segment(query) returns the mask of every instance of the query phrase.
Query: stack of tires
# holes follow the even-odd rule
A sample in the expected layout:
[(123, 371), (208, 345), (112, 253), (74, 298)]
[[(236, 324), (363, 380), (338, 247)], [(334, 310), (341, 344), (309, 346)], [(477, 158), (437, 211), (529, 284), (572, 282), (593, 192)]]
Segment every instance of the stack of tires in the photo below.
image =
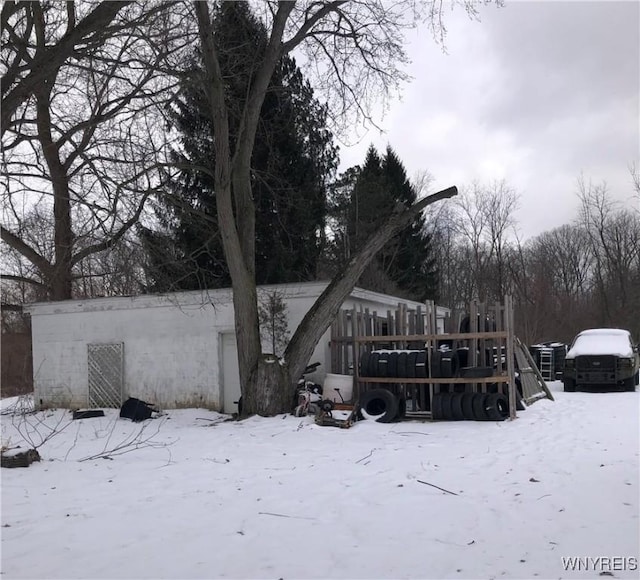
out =
[(427, 371), (427, 354), (425, 350), (382, 350), (378, 351), (366, 352), (361, 355), (360, 362), (360, 376), (365, 377), (413, 378), (425, 378), (428, 376)]
[(508, 398), (500, 393), (459, 393), (441, 392), (433, 395), (431, 407), (432, 419), (437, 420), (467, 420), (490, 421), (502, 421), (508, 418), (509, 414)]
[[(468, 349), (462, 348), (455, 350), (434, 350), (429, 360), (426, 350), (382, 350), (363, 353), (360, 358), (359, 373), (361, 377), (416, 378), (425, 378), (429, 376), (436, 378), (448, 378), (463, 377), (474, 378), (491, 376), (493, 372), (493, 367), (467, 367)], [(430, 364), (430, 374), (428, 370), (428, 364)]]

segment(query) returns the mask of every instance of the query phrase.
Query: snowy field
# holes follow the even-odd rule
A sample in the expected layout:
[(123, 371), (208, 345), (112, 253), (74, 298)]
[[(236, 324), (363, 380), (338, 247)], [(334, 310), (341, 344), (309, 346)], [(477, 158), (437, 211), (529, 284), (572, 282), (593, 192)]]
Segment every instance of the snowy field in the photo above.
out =
[[(28, 416), (33, 440), (55, 426), (65, 429), (38, 448), (43, 460), (26, 469), (2, 469), (2, 578), (81, 579), (113, 578), (362, 579), (625, 578), (637, 578), (640, 537), (639, 503), (640, 393), (563, 393), (561, 383), (550, 383), (557, 402), (543, 400), (524, 410), (514, 422), (440, 422), (408, 421), (387, 425), (364, 420), (348, 430), (316, 426), (311, 417), (252, 418), (241, 422), (222, 422), (223, 416), (203, 410), (173, 411), (142, 426), (117, 418), (117, 411), (109, 411), (106, 417), (71, 421), (69, 412), (57, 411)], [(2, 444), (11, 446), (24, 445), (16, 428), (26, 429), (19, 418), (3, 415)], [(87, 459), (123, 445), (123, 454)]]

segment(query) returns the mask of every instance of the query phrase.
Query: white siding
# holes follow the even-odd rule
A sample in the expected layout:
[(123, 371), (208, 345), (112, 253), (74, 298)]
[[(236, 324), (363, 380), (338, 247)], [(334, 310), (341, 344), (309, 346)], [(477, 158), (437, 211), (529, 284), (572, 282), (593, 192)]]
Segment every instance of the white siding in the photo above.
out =
[[(185, 292), (162, 296), (122, 297), (34, 304), (28, 307), (32, 320), (35, 402), (43, 406), (86, 407), (88, 394), (87, 344), (124, 342), (124, 395), (137, 397), (165, 408), (188, 407), (204, 407), (219, 410), (224, 406), (223, 386), (224, 372), (220, 362), (223, 350), (219, 337), (234, 330), (232, 295), (228, 289), (204, 292)], [(263, 287), (258, 291), (266, 293), (276, 290), (286, 299), (291, 334), (325, 287), (327, 283), (307, 283)], [(383, 313), (398, 306), (399, 298), (356, 289), (345, 303), (347, 309), (356, 305)], [(320, 361), (321, 367), (310, 377), (320, 383), (330, 369), (329, 329), (319, 342), (309, 362)], [(229, 376), (231, 384), (238, 383), (237, 375)], [(403, 301), (414, 309), (418, 303)], [(230, 375), (229, 364), (225, 372)]]

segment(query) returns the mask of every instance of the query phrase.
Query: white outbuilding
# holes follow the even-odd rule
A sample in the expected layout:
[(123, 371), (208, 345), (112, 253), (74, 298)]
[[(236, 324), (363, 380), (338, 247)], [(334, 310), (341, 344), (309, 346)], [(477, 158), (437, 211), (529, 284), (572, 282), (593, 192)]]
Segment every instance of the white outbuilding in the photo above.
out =
[[(31, 317), (35, 403), (39, 408), (52, 407), (78, 408), (119, 406), (129, 395), (165, 408), (202, 407), (229, 413), (235, 412), (240, 394), (231, 289), (218, 289), (125, 297), (115, 297), (35, 303), (25, 308)], [(286, 306), (287, 323), (291, 334), (326, 286), (327, 281), (258, 287), (260, 297), (277, 295)], [(385, 313), (403, 303), (411, 310), (425, 305), (376, 292), (355, 288), (343, 305), (343, 309), (360, 308)], [(312, 378), (321, 383), (325, 374), (331, 372), (330, 333), (328, 329), (315, 350), (311, 362), (318, 361), (322, 364)], [(439, 327), (448, 311), (439, 307), (437, 312)]]

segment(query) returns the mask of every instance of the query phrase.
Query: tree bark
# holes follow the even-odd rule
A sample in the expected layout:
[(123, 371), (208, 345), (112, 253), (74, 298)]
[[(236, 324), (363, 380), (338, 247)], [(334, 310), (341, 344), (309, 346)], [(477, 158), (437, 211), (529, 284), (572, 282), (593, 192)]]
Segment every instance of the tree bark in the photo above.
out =
[(52, 300), (63, 300), (72, 298), (72, 261), (73, 235), (71, 219), (71, 206), (68, 177), (59, 157), (58, 148), (53, 141), (51, 130), (52, 123), (49, 110), (52, 82), (48, 81), (36, 94), (36, 104), (38, 136), (43, 150), (43, 155), (48, 167), (52, 186), (54, 203), (53, 207), (54, 221), (54, 253), (55, 259), (52, 276), (50, 280), (51, 296)]

